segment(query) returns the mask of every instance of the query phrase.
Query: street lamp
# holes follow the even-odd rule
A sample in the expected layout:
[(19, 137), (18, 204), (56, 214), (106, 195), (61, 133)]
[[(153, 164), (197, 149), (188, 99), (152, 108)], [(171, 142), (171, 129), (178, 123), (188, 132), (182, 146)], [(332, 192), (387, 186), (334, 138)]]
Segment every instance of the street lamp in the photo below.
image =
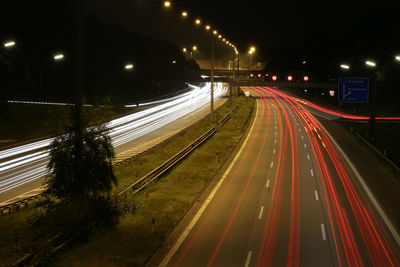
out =
[(126, 70), (132, 70), (134, 68), (133, 64), (126, 64), (125, 67)]
[[(45, 68), (50, 62), (48, 59), (47, 61), (41, 64), (39, 72), (39, 97), (43, 96), (42, 95), (43, 87), (43, 79)], [(64, 58), (64, 54), (60, 53), (56, 53), (58, 54), (53, 55), (53, 59), (55, 62), (59, 62), (63, 60)]]
[(165, 1), (164, 3), (164, 7), (169, 8), (171, 6), (171, 2), (169, 1)]
[(213, 33), (215, 35), (217, 35), (218, 31), (216, 30), (214, 30)]
[(350, 66), (346, 64), (341, 64), (340, 67), (341, 69), (345, 69), (346, 70), (350, 69)]
[(396, 56), (395, 59), (398, 61), (400, 61), (400, 56)]
[(254, 52), (254, 51), (250, 49), (249, 53), (248, 51), (249, 55), (249, 70), (251, 70), (252, 64), (252, 55)]
[(185, 11), (182, 12), (182, 17), (187, 17), (188, 15), (189, 14)]
[(196, 25), (200, 25), (201, 24), (201, 20), (200, 19), (196, 19), (195, 22)]
[(368, 60), (364, 62), (366, 63), (365, 64), (370, 67), (375, 67), (376, 65), (376, 63), (372, 61)]
[(58, 54), (54, 55), (53, 59), (56, 61), (59, 61), (64, 59), (64, 55), (60, 53), (61, 54)]
[(206, 25), (205, 29), (208, 31), (212, 28), (211, 27), (210, 25)]
[[(118, 66), (118, 69), (115, 70), (112, 77), (112, 92), (114, 96), (116, 95), (117, 83), (118, 77), (121, 72), (121, 70)], [(126, 63), (123, 67), (124, 70), (128, 72), (134, 69), (134, 65), (131, 63)]]
[(182, 50), (184, 54), (185, 53), (187, 52), (187, 48), (183, 48)]
[(4, 47), (8, 48), (16, 46), (15, 45), (15, 41), (8, 41), (4, 43)]

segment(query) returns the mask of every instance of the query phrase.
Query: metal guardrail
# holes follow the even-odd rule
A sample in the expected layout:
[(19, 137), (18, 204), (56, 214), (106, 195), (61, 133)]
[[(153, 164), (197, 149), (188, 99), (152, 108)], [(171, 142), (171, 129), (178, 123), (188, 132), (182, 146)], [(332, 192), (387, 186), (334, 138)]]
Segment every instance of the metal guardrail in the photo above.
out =
[[(117, 197), (121, 196), (130, 190), (135, 188), (135, 191), (131, 194), (135, 194), (142, 190), (152, 182), (158, 178), (172, 168), (178, 163), (195, 149), (202, 144), (207, 140), (217, 131), (215, 126), (207, 131), (198, 138), (175, 155), (159, 166), (148, 173), (137, 181), (133, 183), (123, 190), (118, 193)], [(237, 109), (237, 104), (234, 108), (221, 119), (218, 121), (217, 125), (221, 126), (227, 122), (230, 118), (233, 111)], [(116, 199), (116, 197), (113, 198)]]

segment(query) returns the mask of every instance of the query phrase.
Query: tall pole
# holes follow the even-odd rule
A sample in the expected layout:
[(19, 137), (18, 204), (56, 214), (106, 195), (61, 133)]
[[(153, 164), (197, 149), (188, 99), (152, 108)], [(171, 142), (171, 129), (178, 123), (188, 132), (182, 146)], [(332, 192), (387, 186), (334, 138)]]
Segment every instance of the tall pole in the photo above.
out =
[(252, 66), (252, 53), (250, 53), (250, 59), (249, 70), (251, 70)]
[(370, 97), (370, 138), (373, 138), (375, 133), (375, 129), (376, 113), (376, 79), (375, 74), (374, 72), (371, 76)]
[(76, 71), (75, 76), (75, 90), (74, 123), (74, 131), (75, 135), (74, 146), (75, 146), (74, 153), (74, 167), (75, 179), (82, 179), (82, 172), (81, 167), (83, 148), (83, 135), (82, 112), (82, 101), (84, 81), (84, 37), (83, 14), (83, 0), (76, 0), (76, 58), (75, 67)]
[(210, 111), (211, 121), (213, 122), (215, 121), (214, 112), (214, 58), (215, 42), (215, 38), (216, 37), (212, 36), (211, 56), (211, 76), (210, 74), (211, 80), (211, 94)]

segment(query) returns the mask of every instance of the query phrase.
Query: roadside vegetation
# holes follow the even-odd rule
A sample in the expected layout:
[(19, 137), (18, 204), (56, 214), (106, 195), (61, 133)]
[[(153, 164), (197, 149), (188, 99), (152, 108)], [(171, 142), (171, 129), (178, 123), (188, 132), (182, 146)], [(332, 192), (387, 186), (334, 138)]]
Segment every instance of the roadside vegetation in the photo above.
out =
[[(234, 98), (234, 105), (238, 104), (239, 108), (232, 115), (231, 119), (209, 140), (185, 159), (182, 163), (138, 194), (132, 195), (130, 191), (118, 200), (117, 205), (110, 205), (106, 196), (113, 196), (178, 152), (211, 127), (212, 123), (208, 118), (187, 129), (180, 135), (150, 153), (113, 169), (117, 183), (97, 201), (82, 201), (78, 197), (66, 202), (61, 198), (53, 196), (36, 200), (34, 205), (0, 218), (0, 266), (9, 266), (34, 248), (35, 256), (34, 261), (59, 266), (141, 266), (147, 262), (191, 207), (205, 187), (211, 180), (235, 147), (242, 135), (238, 131), (249, 113), (253, 101), (242, 98)], [(42, 256), (39, 252), (53, 249), (55, 239), (75, 238), (68, 250), (47, 261), (43, 261), (47, 256), (45, 252)], [(218, 120), (233, 108), (226, 104), (215, 112)], [(152, 232), (152, 219), (156, 221)]]

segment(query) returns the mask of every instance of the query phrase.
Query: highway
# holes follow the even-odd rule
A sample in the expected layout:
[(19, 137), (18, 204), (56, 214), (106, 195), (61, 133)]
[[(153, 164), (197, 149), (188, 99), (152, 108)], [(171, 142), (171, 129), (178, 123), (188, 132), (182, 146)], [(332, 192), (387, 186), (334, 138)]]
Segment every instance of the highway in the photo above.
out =
[(254, 120), (249, 127), (248, 134), (226, 165), (223, 172), (210, 185), (199, 198), (199, 204), (194, 206), (151, 261), (149, 266), (332, 266), (400, 266), (400, 236), (350, 161), (330, 135), (305, 107), (305, 105), (294, 98), (269, 87), (249, 87), (244, 89), (249, 91), (257, 100)]
[[(206, 83), (203, 87), (190, 86), (193, 88), (188, 92), (152, 104), (149, 108), (111, 121), (108, 124), (116, 156), (116, 161), (120, 161), (144, 151), (165, 140), (204, 117), (209, 113), (210, 92), (210, 83)], [(42, 186), (45, 181), (45, 177), (48, 173), (47, 169), (49, 148), (52, 139), (47, 139), (0, 151), (0, 206), (25, 197), (36, 194), (44, 189)], [(217, 108), (225, 102), (225, 98), (220, 98), (227, 93), (227, 88), (221, 83), (215, 83), (215, 107)]]

